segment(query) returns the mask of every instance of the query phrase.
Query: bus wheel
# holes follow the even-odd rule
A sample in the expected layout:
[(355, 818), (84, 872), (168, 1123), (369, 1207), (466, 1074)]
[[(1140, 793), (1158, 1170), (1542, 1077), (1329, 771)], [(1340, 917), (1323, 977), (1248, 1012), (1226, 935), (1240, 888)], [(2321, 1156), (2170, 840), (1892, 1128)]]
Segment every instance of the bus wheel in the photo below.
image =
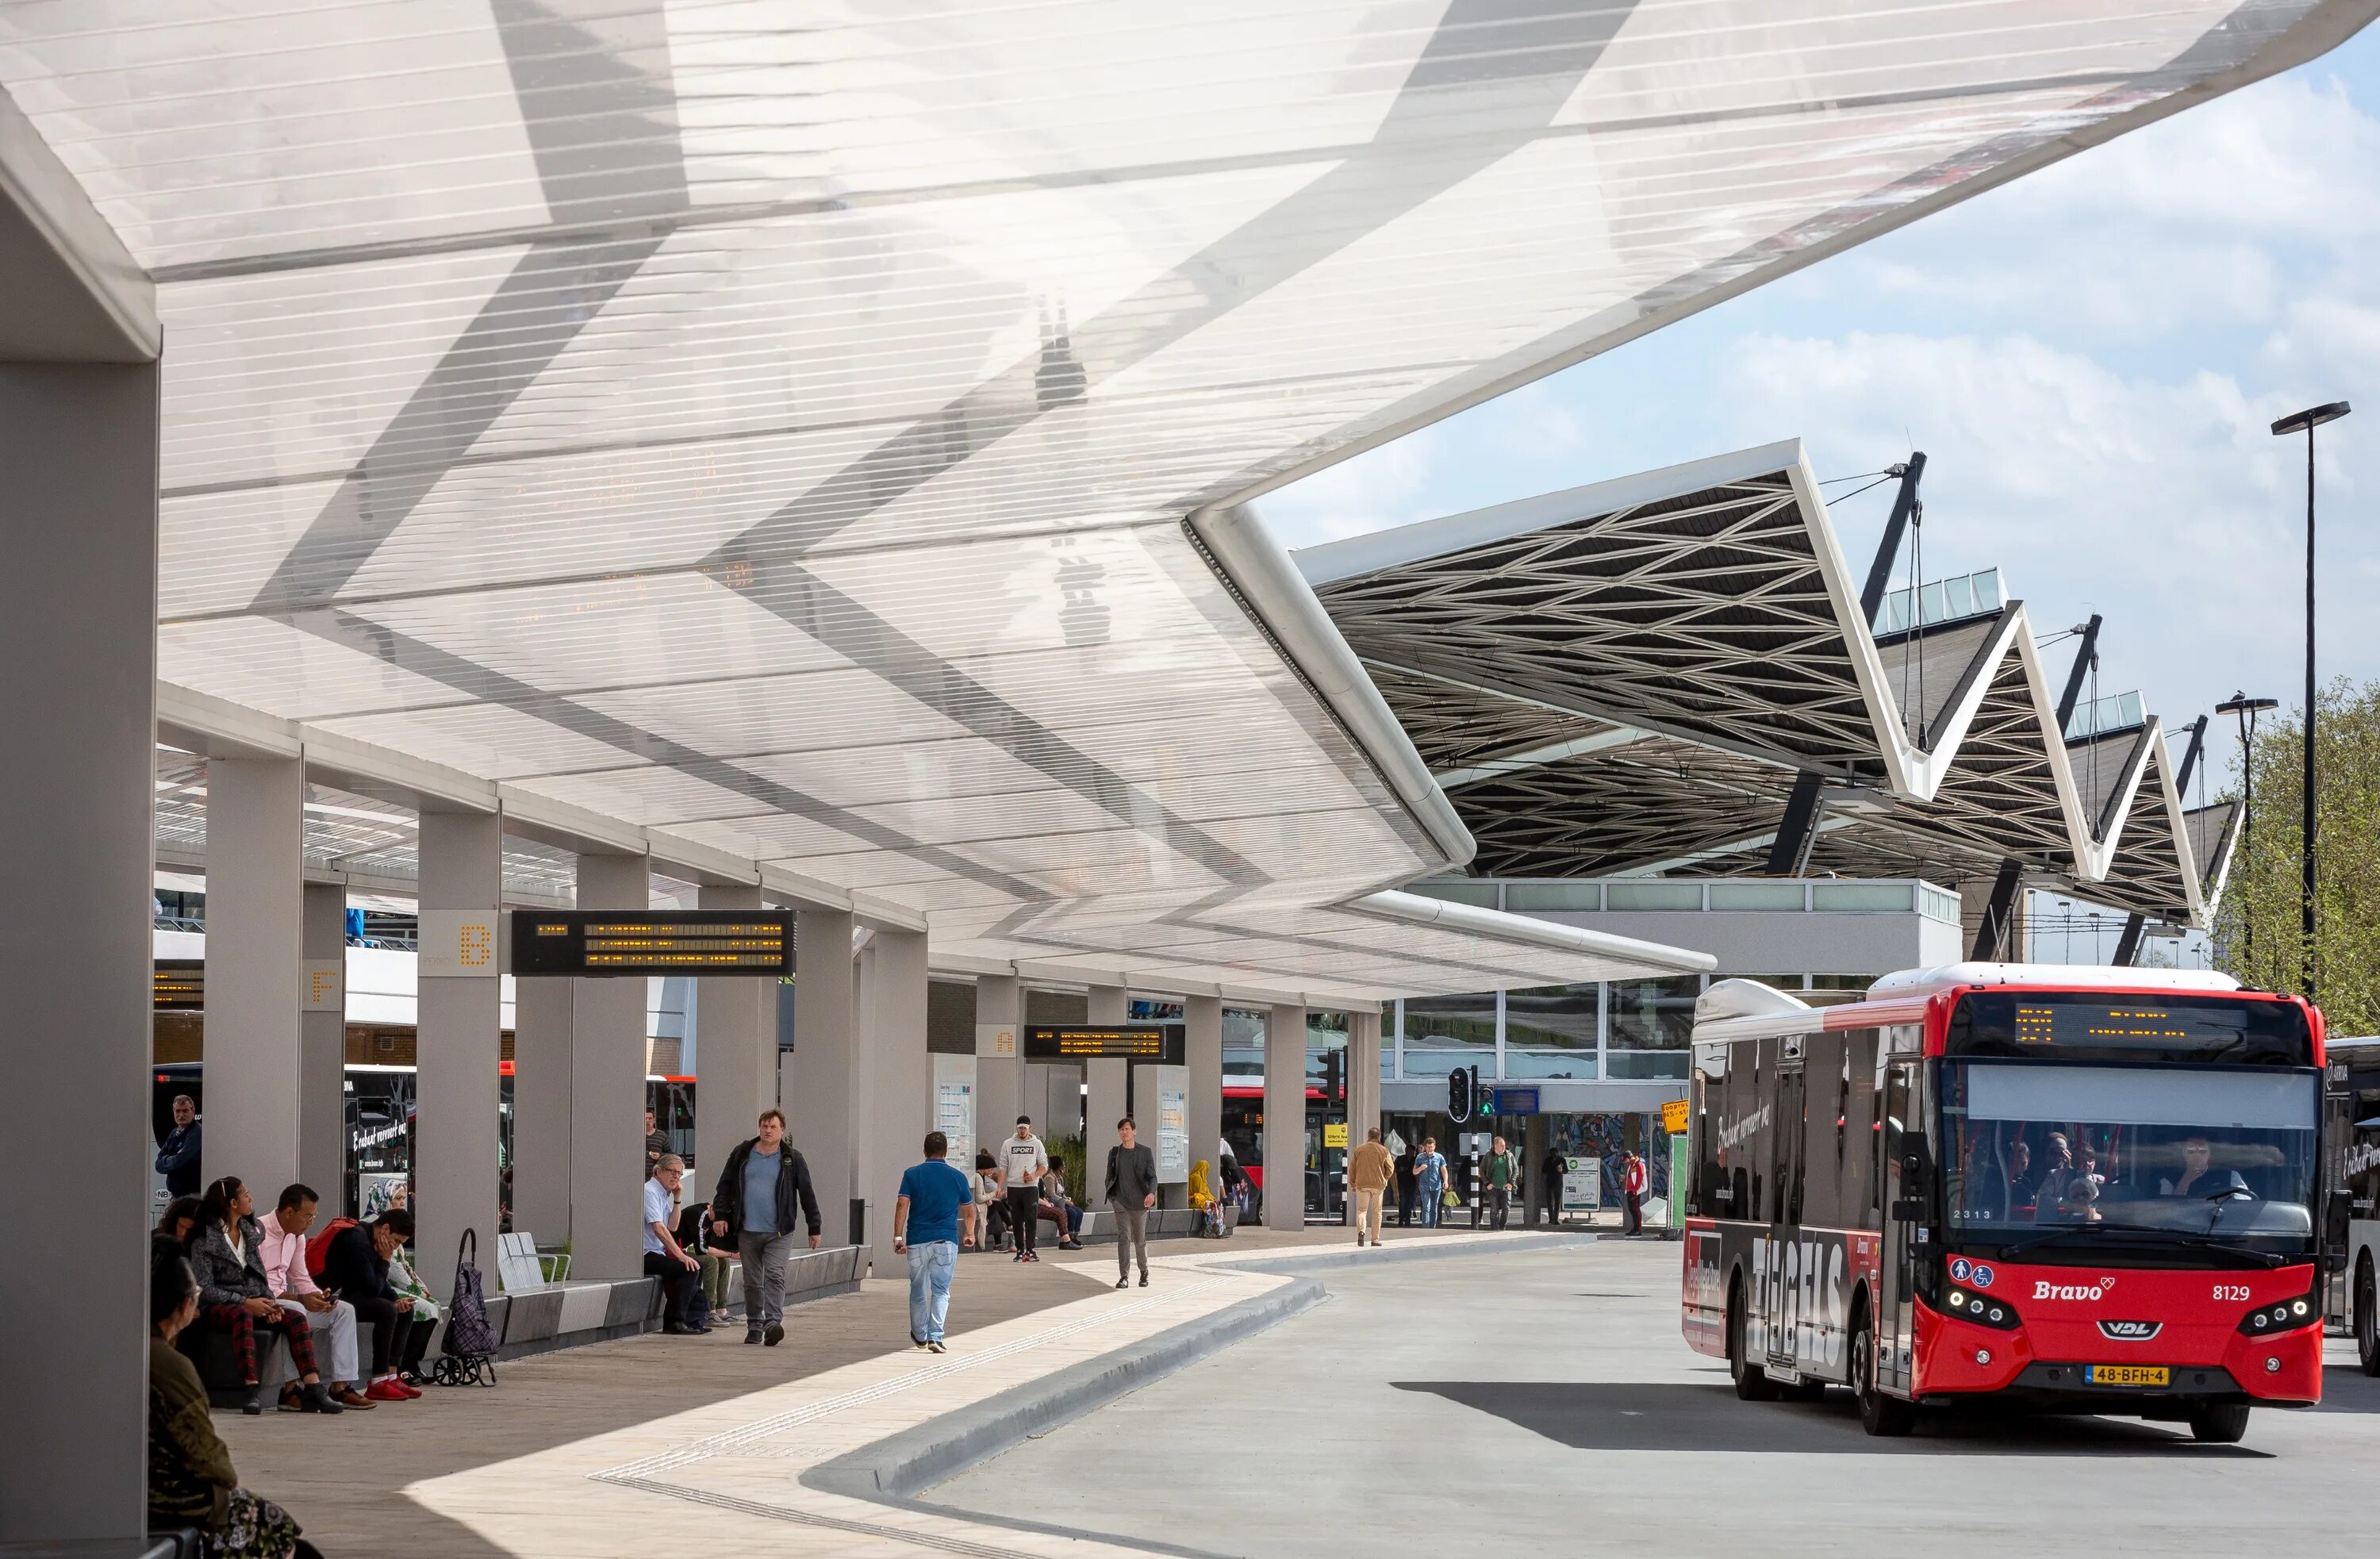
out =
[(1728, 1358), (1736, 1394), (1743, 1401), (1770, 1400), (1776, 1393), (1762, 1366), (1751, 1364), (1746, 1358), (1743, 1285), (1739, 1282), (1731, 1286), (1728, 1312)]
[(1915, 1423), (1915, 1407), (1911, 1402), (1883, 1394), (1875, 1382), (1876, 1342), (1864, 1298), (1855, 1311), (1851, 1338), (1850, 1370), (1852, 1385), (1859, 1406), (1863, 1427), (1868, 1435), (1879, 1437), (1902, 1437), (1911, 1432)]
[(2368, 1249), (2359, 1260), (2354, 1284), (2351, 1321), (2362, 1370), (2366, 1376), (2380, 1376), (2380, 1293), (2375, 1292), (2374, 1268)]
[(2203, 1405), (2192, 1413), (2189, 1422), (2193, 1438), (2202, 1443), (2228, 1444), (2237, 1443), (2242, 1438), (2249, 1420), (2250, 1407), (2243, 1403)]

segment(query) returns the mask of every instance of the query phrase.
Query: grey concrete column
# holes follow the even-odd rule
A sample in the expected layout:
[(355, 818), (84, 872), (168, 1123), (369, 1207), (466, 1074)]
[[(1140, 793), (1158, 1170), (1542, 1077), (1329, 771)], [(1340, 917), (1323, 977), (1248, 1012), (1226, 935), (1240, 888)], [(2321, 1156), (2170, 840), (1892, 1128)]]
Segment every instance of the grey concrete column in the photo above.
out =
[(874, 1261), (880, 1272), (892, 1269), (892, 1215), (896, 1190), (903, 1172), (922, 1158), (922, 1143), (931, 1121), (931, 1071), (927, 1038), (928, 955), (926, 932), (878, 928), (868, 946), (862, 1039), (872, 1090), (863, 1147), (865, 1175), (860, 1193), (868, 1204), (868, 1228)]
[(419, 851), (420, 931), (418, 996), (415, 1161), (417, 1245), (420, 1275), (441, 1300), (450, 1297), (455, 1249), (466, 1229), (472, 1230), (482, 1273), (494, 1272), (498, 1236), (501, 1033), (499, 907), (502, 894), (502, 824), (494, 814), (425, 812), (420, 818)]
[(217, 759), (209, 764), (207, 834), (209, 848), (205, 1016), (205, 1175), (238, 1175), (268, 1210), (282, 1188), (298, 1177), (302, 1070), (299, 1033), (304, 773), (299, 759)]
[(989, 1146), (1013, 1132), (1014, 1118), (1021, 1113), (1039, 1113), (1026, 1102), (1022, 1036), (1022, 997), (1019, 980), (1012, 976), (979, 976), (977, 980), (977, 1114), (978, 1145)]
[[(0, 363), (0, 493), (6, 494), (6, 567), (0, 580), (0, 723), (14, 749), (0, 773), (0, 972), (10, 1013), (0, 1031), (0, 1087), (17, 1103), (0, 1138), (0, 1396), (17, 1431), (0, 1469), (0, 1541), (137, 1540), (145, 1525), (147, 1255), (151, 1171), (150, 1096), (157, 507), (157, 372), (150, 366)], [(67, 1209), (79, 1232), (67, 1271), (31, 1254), (61, 1251), (59, 1215)]]
[[(573, 980), (570, 1190), (570, 1237), (573, 1277), (616, 1279), (638, 1276), (642, 1271), (643, 1113), (646, 1102), (648, 979), (641, 977), (601, 977)], [(581, 855), (577, 862), (577, 905), (582, 910), (648, 910), (651, 903), (650, 861), (644, 856)]]
[(797, 914), (794, 1049), (785, 1081), (785, 1102), (793, 1141), (807, 1160), (821, 1206), (826, 1244), (842, 1245), (852, 1240), (851, 1205), (854, 1185), (854, 1115), (858, 1103), (853, 1086), (857, 1046), (852, 949), (854, 917), (847, 911), (803, 908)]
[[(1108, 1153), (1118, 1142), (1117, 1120), (1126, 1112), (1128, 1062), (1119, 1059), (1102, 1059), (1085, 1062), (1085, 1106), (1086, 1199), (1095, 1205), (1100, 1204)], [(1087, 993), (1087, 1021), (1093, 1025), (1123, 1025), (1128, 1011), (1128, 993), (1122, 986), (1094, 986)]]
[(512, 1190), (513, 1227), (546, 1244), (559, 1243), (570, 1236), (574, 1066), (574, 980), (560, 976), (522, 977), (516, 980), (514, 1039), (514, 1092)]
[(1263, 1148), (1264, 1224), (1267, 1228), (1294, 1230), (1304, 1227), (1306, 1011), (1303, 1005), (1273, 1005), (1268, 1010), (1266, 1029)]
[(345, 969), (346, 892), (343, 883), (306, 883), (303, 888), (301, 918), (300, 1057), (298, 1178), (316, 1189), (323, 1200), (323, 1222), (343, 1208), (347, 1143), (345, 1115)]
[(1533, 1114), (1524, 1119), (1522, 1145), (1523, 1220), (1524, 1226), (1534, 1226), (1538, 1221), (1545, 1204), (1542, 1164), (1548, 1147), (1545, 1118), (1542, 1114)]
[(1220, 1164), (1217, 1154), (1221, 1134), (1222, 1041), (1222, 1002), (1220, 996), (1190, 996), (1184, 998), (1185, 1055), (1189, 1076), (1187, 1119), (1191, 1162), (1208, 1161), (1210, 1188), (1220, 1189)]
[[(1366, 1140), (1368, 1131), (1380, 1125), (1378, 1079), (1380, 1025), (1378, 1011), (1359, 1006), (1349, 1009), (1349, 1040), (1346, 1054), (1348, 1153)], [(1349, 1193), (1343, 1199), (1342, 1222), (1354, 1222), (1354, 1197)]]
[[(697, 1160), (700, 1175), (689, 1177), (688, 1199), (706, 1200), (721, 1164), (735, 1145), (754, 1135), (763, 1101), (774, 1102), (774, 981), (746, 976), (698, 979), (695, 1020), (697, 1040)], [(764, 907), (758, 885), (703, 885), (699, 891), (699, 906), (705, 909), (758, 911)]]

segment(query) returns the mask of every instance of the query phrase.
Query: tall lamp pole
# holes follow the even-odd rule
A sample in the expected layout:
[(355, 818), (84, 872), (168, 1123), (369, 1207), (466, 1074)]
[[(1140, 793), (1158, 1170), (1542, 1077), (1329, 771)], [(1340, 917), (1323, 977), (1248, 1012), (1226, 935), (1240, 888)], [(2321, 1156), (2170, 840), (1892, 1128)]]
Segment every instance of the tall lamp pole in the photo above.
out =
[(2306, 437), (2307, 550), (2305, 634), (2305, 692), (2302, 774), (2301, 879), (2302, 980), (2304, 997), (2310, 1002), (2315, 1000), (2315, 838), (2316, 818), (2315, 725), (2316, 698), (2315, 638), (2315, 509), (2314, 429), (2350, 414), (2350, 404), (2342, 401), (2314, 407), (2275, 421), (2270, 429), (2275, 437), (2303, 432)]
[[(2231, 698), (2216, 706), (2216, 713), (2239, 717), (2242, 748), (2242, 786), (2240, 840), (2244, 845), (2252, 827), (2252, 740), (2257, 715), (2277, 707), (2277, 700), (2267, 698), (2248, 699), (2242, 691), (2235, 691)], [(2241, 918), (2242, 941), (2240, 968), (2246, 969), (2252, 951), (2252, 917)]]

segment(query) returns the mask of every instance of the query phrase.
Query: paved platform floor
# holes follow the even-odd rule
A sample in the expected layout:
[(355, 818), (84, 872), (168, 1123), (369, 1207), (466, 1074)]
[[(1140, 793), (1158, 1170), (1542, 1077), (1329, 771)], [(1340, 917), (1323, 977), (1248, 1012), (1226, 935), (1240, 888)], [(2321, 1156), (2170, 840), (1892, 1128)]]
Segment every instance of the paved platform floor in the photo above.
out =
[(1678, 1246), (1608, 1241), (1585, 1247), (1331, 1271), (1328, 1302), (945, 1482), (925, 1496), (939, 1508), (1100, 1535), (1175, 1552), (1286, 1559), (1413, 1551), (1451, 1556), (1555, 1553), (1895, 1555), (2293, 1553), (2368, 1553), (2370, 1522), (2361, 1493), (2380, 1479), (2380, 1387), (2353, 1370), (2349, 1346), (2334, 1342), (2322, 1410), (2256, 1413), (2241, 1447), (2197, 1446), (2177, 1427), (2095, 1418), (1933, 1423), (1900, 1443), (1864, 1437), (1846, 1395), (1815, 1407), (1737, 1402), (1721, 1364), (1686, 1350), (1676, 1327)]
[[(839, 1376), (885, 1368), (898, 1375), (930, 1358), (906, 1347), (905, 1284), (872, 1278), (856, 1293), (794, 1308), (785, 1342), (775, 1349), (746, 1346), (735, 1323), (696, 1339), (647, 1334), (503, 1364), (496, 1388), (431, 1389), (421, 1400), (331, 1419), (269, 1413), (256, 1419), (221, 1410), (214, 1417), (245, 1485), (287, 1506), (326, 1554), (489, 1559), (498, 1554), (667, 1553), (687, 1545), (669, 1534), (685, 1529), (705, 1559), (743, 1552), (785, 1554), (785, 1534), (759, 1526), (747, 1550), (732, 1541), (733, 1518), (667, 1501), (594, 1533), (588, 1547), (544, 1537), (539, 1516), (605, 1509), (577, 1458), (587, 1446), (602, 1468), (627, 1462), (655, 1443), (676, 1444), (783, 1411), (774, 1395), (811, 1383), (832, 1397)], [(1069, 1331), (1079, 1321), (1193, 1285), (1197, 1267), (1269, 1250), (1346, 1247), (1346, 1233), (1323, 1227), (1287, 1235), (1250, 1227), (1224, 1241), (1153, 1241), (1159, 1280), (1148, 1294), (1113, 1292), (1111, 1246), (1020, 1266), (996, 1252), (962, 1259), (950, 1322), (955, 1359), (999, 1346), (1018, 1348), (1000, 1385), (1016, 1384), (1120, 1339), (1112, 1330)], [(1274, 1279), (1229, 1283), (1123, 1327), (1132, 1335), (1232, 1301)], [(480, 1521), (491, 1488), (518, 1494), (523, 1520), (512, 1525)], [(800, 1468), (779, 1458), (786, 1484)]]

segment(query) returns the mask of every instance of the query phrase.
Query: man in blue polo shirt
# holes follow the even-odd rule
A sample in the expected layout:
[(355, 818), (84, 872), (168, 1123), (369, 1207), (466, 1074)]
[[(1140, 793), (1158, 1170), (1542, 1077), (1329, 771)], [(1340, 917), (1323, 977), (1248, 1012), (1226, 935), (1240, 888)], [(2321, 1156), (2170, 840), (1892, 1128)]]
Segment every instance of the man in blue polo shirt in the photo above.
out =
[(943, 1354), (944, 1325), (959, 1248), (976, 1244), (974, 1190), (966, 1175), (945, 1162), (948, 1146), (945, 1134), (935, 1130), (924, 1139), (925, 1161), (905, 1170), (898, 1188), (893, 1229), (895, 1253), (906, 1253), (910, 1282), (909, 1304), (911, 1338), (914, 1346)]

